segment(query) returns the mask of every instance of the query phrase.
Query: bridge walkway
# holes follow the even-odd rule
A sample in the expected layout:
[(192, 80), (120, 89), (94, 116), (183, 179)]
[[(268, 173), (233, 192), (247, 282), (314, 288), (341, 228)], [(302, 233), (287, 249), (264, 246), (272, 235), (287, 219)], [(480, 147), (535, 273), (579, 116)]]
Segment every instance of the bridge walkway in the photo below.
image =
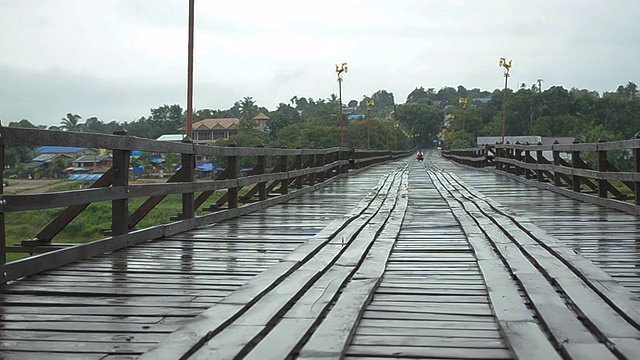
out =
[[(356, 176), (337, 181), (333, 186), (263, 211), (44, 273), (9, 285), (0, 296), (2, 321), (0, 354), (5, 358), (82, 358), (111, 359), (156, 358), (222, 359), (445, 358), (473, 359), (638, 358), (639, 340), (637, 284), (638, 250), (625, 244), (634, 240), (637, 219), (632, 216), (569, 200), (538, 189), (531, 189), (507, 179), (454, 165), (432, 156), (424, 163), (402, 161), (376, 166)], [(571, 208), (582, 214), (599, 213), (583, 225), (586, 229), (611, 225), (624, 241), (626, 251), (601, 252), (594, 250), (595, 236), (576, 253), (576, 240), (561, 226), (552, 227), (551, 218), (567, 225)], [(537, 204), (538, 199), (558, 213), (552, 218), (545, 207), (521, 204)], [(604, 237), (603, 247), (616, 239)], [(595, 261), (606, 273), (580, 255)]]

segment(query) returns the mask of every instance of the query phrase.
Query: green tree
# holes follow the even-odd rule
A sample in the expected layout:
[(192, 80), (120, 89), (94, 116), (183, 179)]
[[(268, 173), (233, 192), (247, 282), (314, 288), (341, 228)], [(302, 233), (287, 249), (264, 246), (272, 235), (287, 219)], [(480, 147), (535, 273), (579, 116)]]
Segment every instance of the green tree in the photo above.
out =
[(66, 117), (62, 118), (61, 123), (61, 128), (66, 131), (73, 131), (75, 132), (82, 131), (83, 125), (79, 121), (83, 118), (77, 114), (67, 113)]
[(107, 134), (111, 134), (115, 128), (119, 125), (116, 121), (112, 121), (108, 123), (101, 122), (96, 116), (87, 118), (84, 125), (84, 129), (86, 132), (97, 133)]
[(245, 96), (239, 103), (240, 119), (245, 121), (253, 119), (257, 114), (257, 106), (253, 98), (249, 96)]
[(444, 116), (443, 111), (429, 104), (423, 103), (411, 104), (399, 105), (395, 114), (394, 119), (404, 129), (410, 134), (420, 134), (421, 141), (425, 144), (431, 144), (431, 142), (441, 130)]
[(11, 127), (28, 128), (34, 129), (38, 128), (38, 127), (26, 119), (23, 119), (18, 122), (9, 122), (8, 127)]
[(200, 109), (196, 111), (195, 110), (193, 117), (193, 123), (203, 120), (207, 119), (220, 118), (227, 118), (231, 117), (228, 112), (229, 111), (223, 110), (204, 109)]
[(430, 88), (428, 92), (421, 86), (422, 87), (417, 87), (407, 96), (406, 103), (409, 104), (417, 103), (419, 100), (424, 99), (429, 99), (434, 95), (433, 93), (433, 89)]
[(273, 139), (277, 138), (279, 131), (285, 127), (289, 125), (300, 123), (303, 120), (300, 116), (299, 112), (289, 105), (284, 103), (280, 103), (278, 107), (275, 111), (269, 113), (270, 120), (269, 121), (269, 127), (271, 136)]

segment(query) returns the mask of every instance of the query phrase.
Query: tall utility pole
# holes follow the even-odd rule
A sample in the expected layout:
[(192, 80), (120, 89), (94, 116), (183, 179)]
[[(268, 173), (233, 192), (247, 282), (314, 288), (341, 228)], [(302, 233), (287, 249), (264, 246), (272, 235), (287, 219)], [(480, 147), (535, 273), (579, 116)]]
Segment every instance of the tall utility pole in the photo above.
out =
[(371, 127), (370, 116), (370, 112), (371, 108), (374, 104), (374, 100), (372, 99), (366, 101), (367, 113), (367, 149), (371, 149), (370, 141)]
[(193, 109), (193, 58), (194, 36), (194, 14), (195, 0), (189, 0), (189, 8), (188, 31), (188, 64), (187, 77), (188, 75), (187, 84), (187, 100), (186, 123), (186, 137), (192, 138)]
[(502, 126), (501, 143), (504, 144), (505, 142), (504, 138), (505, 138), (506, 123), (507, 109), (507, 92), (508, 88), (507, 85), (509, 74), (510, 69), (512, 66), (512, 59), (508, 63), (505, 58), (500, 58), (499, 62), (499, 66), (504, 68), (504, 74), (505, 82), (503, 102), (503, 117)]
[(341, 87), (343, 75), (347, 72), (347, 63), (343, 63), (340, 67), (336, 64), (337, 79), (339, 86), (339, 111), (340, 133), (340, 146), (344, 146), (343, 112), (342, 105), (342, 92)]

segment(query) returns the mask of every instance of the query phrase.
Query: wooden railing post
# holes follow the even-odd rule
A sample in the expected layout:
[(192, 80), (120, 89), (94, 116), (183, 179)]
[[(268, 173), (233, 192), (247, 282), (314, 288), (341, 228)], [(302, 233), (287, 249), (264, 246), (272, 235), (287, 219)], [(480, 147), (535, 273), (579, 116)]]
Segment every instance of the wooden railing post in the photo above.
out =
[[(181, 165), (184, 172), (182, 180), (184, 182), (191, 182), (191, 183), (195, 181), (195, 154), (181, 154)], [(195, 210), (194, 193), (183, 193), (181, 197), (182, 197), (182, 212), (180, 218), (183, 219), (187, 219), (194, 218), (195, 214)], [(193, 145), (193, 141), (190, 137), (186, 136), (180, 142)]]
[[(530, 152), (531, 151), (527, 148), (524, 152), (524, 159), (525, 163), (529, 164), (532, 163), (532, 158)], [(525, 178), (527, 179), (531, 179), (532, 175), (532, 171), (528, 168), (525, 168)], [(531, 144), (528, 142), (527, 142), (524, 144), (528, 146)]]
[[(124, 199), (112, 200), (112, 221), (111, 232), (112, 236), (116, 236), (125, 234), (129, 232), (128, 225), (129, 216), (128, 199), (126, 198)], [(112, 187), (118, 187), (120, 186), (124, 187), (128, 186), (128, 177), (130, 154), (130, 150), (113, 149), (113, 178)], [(114, 135), (126, 136), (127, 132), (122, 126), (118, 126), (113, 132)]]
[[(316, 167), (320, 167), (325, 165), (326, 163), (326, 154), (324, 153), (320, 153), (316, 155)], [(321, 182), (325, 181), (325, 172), (326, 171), (323, 170), (316, 172), (316, 178), (317, 182)]]
[[(317, 155), (312, 153), (313, 154), (309, 154), (308, 162), (309, 168), (312, 168), (316, 166), (317, 159)], [(315, 184), (316, 174), (315, 172), (310, 172), (307, 177), (309, 186), (313, 186)]]
[[(522, 150), (518, 149), (514, 146), (514, 157), (517, 162), (515, 166), (515, 175), (519, 177), (522, 173), (522, 168), (520, 164), (521, 161), (522, 163)], [(519, 141), (514, 144), (516, 145), (522, 145)]]
[(496, 143), (495, 151), (494, 164), (495, 168), (499, 171), (502, 170), (502, 166), (500, 160), (500, 159), (502, 155), (502, 149), (497, 146), (500, 143)]
[[(357, 163), (357, 153), (356, 149), (351, 149), (347, 154), (347, 155), (349, 162), (349, 167), (352, 169), (357, 169), (359, 165)], [(369, 162), (365, 163), (367, 164), (361, 165), (359, 166), (362, 167), (369, 165)]]
[[(543, 182), (544, 180), (544, 175), (543, 170), (539, 168), (539, 167), (543, 162), (540, 160), (543, 158), (543, 154), (542, 150), (537, 150), (536, 153), (536, 165), (538, 165), (538, 170), (537, 168), (536, 171), (536, 177), (538, 182)], [(540, 141), (536, 144), (539, 146), (543, 144)]]
[[(348, 160), (348, 149), (346, 148), (340, 148), (339, 153), (338, 159), (341, 161), (344, 160)], [(343, 164), (339, 165), (339, 174), (346, 173), (348, 172), (348, 162), (347, 164)]]
[[(300, 152), (296, 155), (294, 165), (294, 170), (298, 170), (302, 169), (303, 163), (302, 147), (297, 145), (296, 149)], [(303, 187), (303, 176), (301, 175), (302, 176), (298, 176), (295, 180), (296, 185), (296, 189), (302, 189)]]
[[(256, 174), (266, 174), (266, 156), (263, 154), (257, 156)], [(263, 201), (267, 199), (266, 185), (267, 183), (263, 181), (258, 183), (258, 197), (259, 201)], [(266, 146), (262, 143), (256, 146), (259, 148), (263, 148)]]
[[(505, 158), (508, 159), (514, 159), (513, 152), (514, 149), (512, 148), (506, 148), (505, 151)], [(505, 171), (508, 173), (515, 173), (515, 171), (513, 169), (513, 165), (508, 163), (506, 163), (502, 165), (505, 167)], [(510, 145), (510, 143), (508, 140), (505, 144)]]
[[(600, 172), (605, 172), (607, 168), (607, 150), (601, 150), (597, 147), (597, 156), (598, 160), (597, 165), (597, 170)], [(603, 179), (598, 179), (598, 196), (602, 198), (607, 198), (608, 191), (607, 190), (607, 181)], [(606, 142), (605, 138), (601, 138), (597, 141), (600, 143)]]
[[(553, 161), (554, 166), (560, 166), (560, 152), (554, 148), (556, 147), (552, 145), (552, 149)], [(555, 168), (553, 173), (554, 181), (554, 186), (559, 187), (563, 186), (562, 185), (562, 180), (561, 182), (560, 172), (556, 169)], [(555, 140), (553, 144), (555, 145), (559, 144), (559, 140)]]
[[(581, 155), (580, 151), (575, 150), (571, 152), (572, 156), (572, 166), (575, 170), (583, 167), (580, 165), (581, 161)], [(578, 175), (573, 174), (572, 179), (572, 190), (575, 192), (581, 192), (581, 177)], [(571, 143), (576, 144), (580, 142), (576, 139)]]
[[(229, 155), (227, 159), (228, 179), (237, 179), (239, 170), (238, 167), (238, 157), (236, 152), (235, 154)], [(237, 186), (233, 186), (235, 187), (228, 188), (227, 195), (228, 193), (228, 209), (238, 208), (238, 194), (239, 190)], [(228, 147), (234, 148), (238, 145), (234, 142), (228, 143)]]
[[(280, 194), (285, 195), (288, 193), (288, 189), (290, 178), (289, 180), (288, 173), (289, 168), (288, 165), (288, 156), (285, 154), (280, 156), (280, 164), (282, 171), (283, 172), (287, 173), (287, 178), (281, 180), (280, 187)], [(287, 149), (287, 146), (283, 144), (282, 149)]]
[[(332, 153), (325, 153), (324, 157), (324, 161), (323, 165), (326, 165), (334, 162), (335, 156), (335, 152), (330, 152)], [(334, 175), (334, 167), (330, 167), (326, 172), (324, 176), (325, 179), (329, 179), (333, 177)]]
[[(634, 170), (636, 173), (640, 173), (640, 148), (636, 148), (633, 150), (634, 164)], [(635, 181), (634, 184), (634, 189), (635, 205), (640, 205), (640, 181)], [(640, 132), (635, 133), (635, 139), (640, 139)]]
[(488, 167), (489, 165), (489, 145), (487, 144), (486, 143), (483, 149), (483, 157), (482, 166), (484, 167)]

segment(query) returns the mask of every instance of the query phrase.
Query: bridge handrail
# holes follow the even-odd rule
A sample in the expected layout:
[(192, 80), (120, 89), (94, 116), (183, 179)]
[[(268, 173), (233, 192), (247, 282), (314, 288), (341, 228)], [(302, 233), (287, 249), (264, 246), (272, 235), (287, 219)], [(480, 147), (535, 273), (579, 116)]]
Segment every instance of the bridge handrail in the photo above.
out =
[[(640, 134), (632, 139), (609, 142), (602, 140), (596, 143), (582, 143), (541, 145), (517, 144), (496, 144), (480, 148), (447, 150), (442, 153), (444, 157), (467, 166), (480, 167), (488, 167), (490, 170), (538, 187), (548, 189), (576, 199), (616, 209), (633, 214), (640, 215)], [(626, 169), (620, 170), (607, 155), (611, 151), (618, 151), (618, 162), (622, 162)], [(495, 149), (492, 163), (486, 161), (489, 148)]]
[[(113, 166), (87, 189), (36, 194), (4, 194), (3, 184), (0, 185), (0, 284), (15, 279), (66, 263), (141, 242), (150, 240), (255, 211), (288, 200), (292, 197), (320, 188), (351, 172), (356, 172), (370, 165), (404, 156), (415, 150), (401, 151), (367, 150), (338, 147), (319, 149), (298, 149), (256, 147), (252, 148), (236, 147), (234, 143), (224, 147), (200, 145), (187, 138), (180, 142), (167, 142), (128, 136), (123, 128), (116, 129), (113, 135), (18, 128), (0, 127), (0, 178), (3, 178), (5, 146), (57, 146), (106, 149), (113, 151)], [(103, 231), (110, 237), (71, 247), (67, 244), (55, 244), (51, 240), (90, 204), (99, 201), (112, 202), (112, 227)], [(129, 184), (129, 159), (133, 150), (180, 154), (182, 167), (163, 184)], [(63, 207), (63, 211), (34, 238), (23, 240), (19, 245), (7, 246), (4, 213)], [(180, 194), (182, 198), (181, 212), (164, 224), (137, 230), (136, 225), (169, 194)], [(212, 157), (226, 157), (227, 163), (226, 169), (213, 180), (195, 181), (195, 160), (198, 155)], [(240, 175), (239, 157), (255, 158), (255, 165), (246, 176)], [(7, 252), (35, 253), (40, 255), (6, 263)], [(130, 214), (128, 200), (146, 196), (146, 201)], [(195, 216), (197, 209), (209, 210), (211, 214)], [(218, 189), (224, 192), (218, 199), (211, 198)], [(250, 188), (245, 195), (240, 195), (241, 188)], [(276, 165), (267, 169), (268, 159)], [(267, 196), (273, 192), (278, 193), (276, 197)], [(207, 209), (205, 203), (212, 203)]]

